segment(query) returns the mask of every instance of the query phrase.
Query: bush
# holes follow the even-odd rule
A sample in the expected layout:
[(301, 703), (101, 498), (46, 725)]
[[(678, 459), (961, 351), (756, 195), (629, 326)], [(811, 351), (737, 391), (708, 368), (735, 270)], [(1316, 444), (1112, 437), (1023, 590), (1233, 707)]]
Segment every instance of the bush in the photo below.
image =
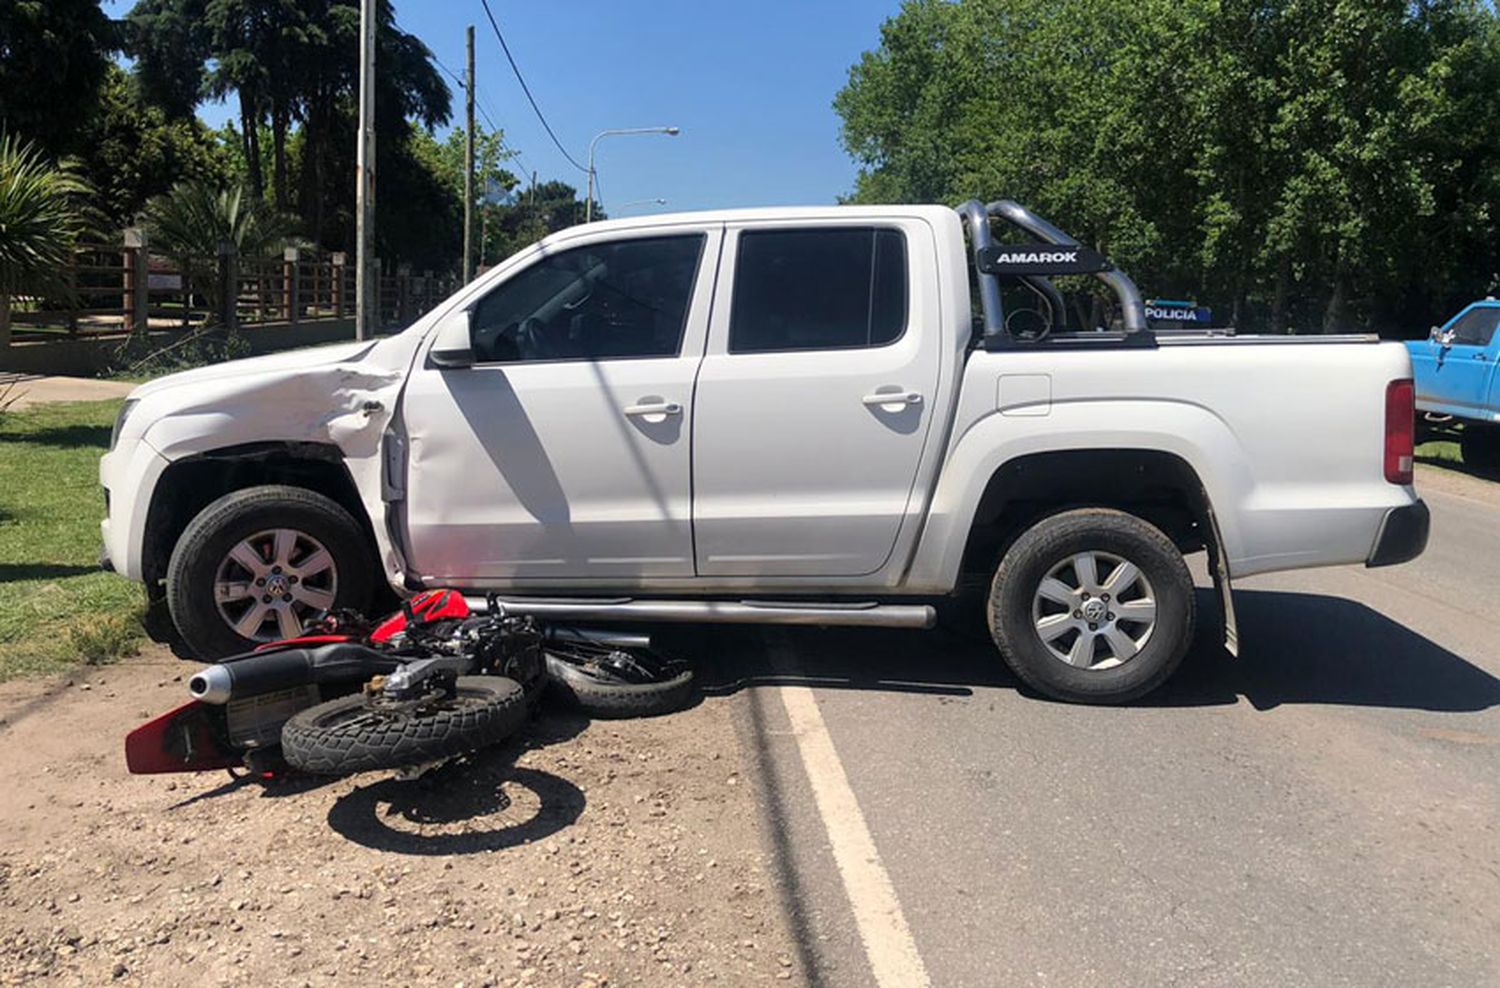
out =
[(152, 377), (250, 356), (250, 344), (239, 331), (226, 331), (217, 326), (191, 332), (168, 343), (133, 335), (112, 354), (103, 375), (107, 377)]

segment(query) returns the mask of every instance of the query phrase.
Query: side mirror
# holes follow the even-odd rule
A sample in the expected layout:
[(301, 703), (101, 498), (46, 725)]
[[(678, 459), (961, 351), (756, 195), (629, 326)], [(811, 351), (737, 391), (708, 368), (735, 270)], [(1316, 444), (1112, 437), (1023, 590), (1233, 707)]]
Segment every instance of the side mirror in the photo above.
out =
[(468, 309), (461, 309), (448, 314), (440, 323), (435, 331), (433, 345), (428, 355), (429, 365), (445, 369), (458, 369), (470, 367), (475, 363), (471, 334), (472, 312)]
[(1430, 327), (1429, 336), (1429, 341), (1438, 341), (1442, 335), (1441, 327), (1434, 325)]

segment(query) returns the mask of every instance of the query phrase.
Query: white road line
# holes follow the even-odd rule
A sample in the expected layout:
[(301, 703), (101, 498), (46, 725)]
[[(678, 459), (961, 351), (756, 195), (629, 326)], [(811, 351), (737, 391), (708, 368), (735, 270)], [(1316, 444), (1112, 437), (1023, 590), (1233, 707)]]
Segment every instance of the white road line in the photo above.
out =
[[(931, 983), (889, 878), (817, 705), (812, 689), (805, 686), (780, 686), (779, 690), (803, 763), (875, 980), (883, 988), (923, 988)], [(790, 650), (779, 636), (768, 635), (773, 661), (779, 669), (793, 666)]]

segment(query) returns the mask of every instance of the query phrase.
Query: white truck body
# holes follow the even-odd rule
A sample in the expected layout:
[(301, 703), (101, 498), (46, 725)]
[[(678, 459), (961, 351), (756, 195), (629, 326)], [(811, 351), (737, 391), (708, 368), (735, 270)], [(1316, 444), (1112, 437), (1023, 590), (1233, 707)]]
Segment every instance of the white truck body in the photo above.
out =
[[(1409, 483), (1391, 483), (1384, 474), (1387, 384), (1412, 376), (1406, 348), (1365, 338), (1178, 338), (1146, 346), (1049, 345), (994, 350), (974, 349), (969, 254), (959, 213), (941, 206), (839, 207), (712, 212), (613, 220), (563, 230), (489, 271), (403, 332), (383, 340), (291, 352), (172, 375), (137, 388), (99, 473), (111, 506), (102, 527), (106, 557), (120, 573), (152, 584), (162, 581), (171, 537), (151, 530), (175, 464), (316, 453), (345, 467), (391, 587), (449, 586), (516, 595), (837, 599), (938, 597), (958, 587), (976, 523), (1008, 467), (1061, 453), (1085, 468), (1066, 504), (1108, 503), (1125, 478), (1112, 475), (1111, 451), (1143, 452), (1186, 466), (1206, 507), (1199, 542), (1216, 541), (1223, 577), (1372, 560), (1389, 512), (1419, 503)], [(673, 234), (703, 238), (677, 354), (615, 359), (497, 361), (445, 368), (434, 353), (467, 343), (474, 308), (491, 292), (542, 260), (576, 248)], [(905, 331), (883, 346), (733, 353), (728, 337), (737, 294), (737, 256), (748, 232), (844, 228), (897, 231), (905, 244)]]

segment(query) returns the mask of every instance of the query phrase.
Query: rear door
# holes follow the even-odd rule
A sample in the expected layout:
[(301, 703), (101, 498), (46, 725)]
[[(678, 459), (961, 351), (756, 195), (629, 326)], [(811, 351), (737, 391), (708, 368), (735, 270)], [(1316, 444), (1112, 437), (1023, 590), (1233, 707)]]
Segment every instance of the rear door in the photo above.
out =
[(698, 376), (693, 431), (693, 516), (697, 573), (704, 577), (854, 577), (879, 573), (886, 566), (903, 524), (934, 417), (942, 351), (933, 233), (921, 221), (893, 219), (876, 223), (858, 221), (729, 225), (707, 351)]
[(1455, 317), (1443, 330), (1444, 337), (1451, 335), (1450, 343), (1445, 346), (1436, 342), (1413, 348), (1414, 368), (1417, 376), (1418, 398), (1424, 408), (1465, 417), (1481, 417), (1494, 371), (1494, 362), (1489, 348), (1500, 320), (1500, 305), (1476, 303)]

